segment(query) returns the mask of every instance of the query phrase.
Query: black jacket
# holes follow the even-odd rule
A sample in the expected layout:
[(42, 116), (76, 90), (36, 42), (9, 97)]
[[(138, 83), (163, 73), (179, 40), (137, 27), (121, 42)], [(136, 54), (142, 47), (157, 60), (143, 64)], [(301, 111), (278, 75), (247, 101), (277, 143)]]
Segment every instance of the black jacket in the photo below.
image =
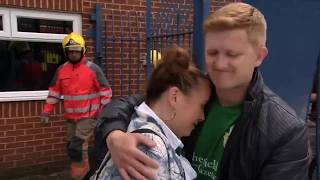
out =
[[(220, 176), (219, 180), (307, 180), (308, 162), (309, 157), (308, 148), (307, 129), (305, 121), (298, 118), (294, 110), (287, 105), (283, 100), (269, 89), (264, 83), (261, 74), (257, 68), (254, 73), (251, 85), (244, 103), (244, 112), (242, 117), (238, 119), (226, 145), (222, 161), (220, 165)], [(115, 100), (110, 103), (102, 110), (97, 131), (101, 143), (105, 144), (105, 139), (110, 131), (117, 129), (125, 132), (130, 121), (130, 117), (133, 113), (134, 107), (140, 104), (144, 101), (144, 96), (140, 95), (135, 95)], [(203, 121), (196, 128), (189, 137), (183, 139), (185, 155), (188, 160), (192, 163), (192, 155), (194, 151), (195, 144), (203, 126)], [(212, 87), (213, 94), (205, 109), (206, 115), (209, 111), (215, 96), (215, 90), (213, 85)]]

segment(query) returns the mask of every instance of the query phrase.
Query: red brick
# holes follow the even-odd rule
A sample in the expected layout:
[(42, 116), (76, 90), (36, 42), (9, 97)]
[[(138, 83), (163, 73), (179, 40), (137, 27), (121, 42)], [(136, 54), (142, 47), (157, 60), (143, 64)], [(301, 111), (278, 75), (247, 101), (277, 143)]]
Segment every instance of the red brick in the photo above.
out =
[(6, 148), (10, 149), (11, 148), (17, 148), (24, 147), (25, 146), (25, 142), (16, 142), (12, 143), (8, 143), (6, 144)]
[(27, 7), (28, 1), (27, 0), (23, 0), (21, 6)]
[(3, 157), (9, 155), (13, 155), (14, 153), (14, 151), (10, 149), (3, 149), (5, 150), (0, 150), (0, 157)]
[(9, 168), (14, 167), (14, 161), (10, 161), (8, 162), (0, 162), (0, 169), (5, 169)]
[(34, 124), (32, 123), (25, 123), (23, 124), (17, 124), (15, 127), (16, 130), (25, 129), (29, 129), (34, 128)]
[(34, 118), (36, 117), (32, 117), (24, 119), (26, 120), (26, 123), (32, 123), (37, 122), (35, 123), (40, 123), (40, 117)]
[(30, 129), (26, 130), (26, 132), (27, 135), (34, 134), (38, 134), (43, 133), (43, 129)]
[(47, 156), (45, 157), (36, 158), (35, 160), (35, 163), (39, 163), (50, 162), (54, 159), (53, 158), (52, 156)]
[(26, 159), (32, 159), (36, 158), (41, 157), (43, 156), (43, 152), (32, 152), (30, 153), (26, 153), (25, 156)]
[(53, 160), (58, 161), (69, 159), (67, 155), (65, 154), (61, 154), (63, 155), (57, 155), (53, 156)]
[[(61, 128), (59, 127), (47, 127), (49, 128), (44, 128), (44, 132), (48, 133), (55, 132), (59, 132)], [(65, 124), (65, 123), (64, 122), (64, 124)]]
[(15, 130), (13, 131), (6, 131), (6, 136), (20, 136), (25, 134), (25, 131), (23, 130)]
[(60, 6), (61, 8), (59, 9), (63, 10), (67, 10), (66, 3), (66, 1), (62, 0), (59, 2), (61, 3)]
[(51, 150), (53, 147), (53, 146), (49, 144), (50, 145), (46, 145), (36, 146), (35, 149), (37, 151)]
[(35, 148), (33, 147), (26, 147), (22, 148), (16, 148), (15, 150), (16, 154), (23, 154), (31, 152), (34, 152), (35, 150)]
[[(53, 122), (60, 121), (61, 121), (61, 116), (59, 115), (53, 115), (50, 117), (50, 121), (52, 122), (55, 121)], [(65, 121), (64, 119), (63, 121)], [(56, 109), (57, 109), (57, 108), (56, 107)]]
[(52, 133), (41, 133), (43, 134), (38, 134), (34, 135), (34, 138), (37, 139), (47, 139), (52, 137)]
[(0, 138), (0, 143), (10, 143), (14, 142), (14, 137), (4, 137)]
[(32, 141), (26, 141), (26, 146), (34, 146), (43, 145), (44, 141), (42, 140), (34, 140)]
[(55, 144), (63, 142), (62, 141), (62, 139), (60, 138), (52, 138), (50, 139), (45, 139), (44, 142), (46, 144)]
[(53, 136), (54, 138), (59, 137), (65, 137), (66, 136), (66, 132), (56, 132), (58, 133), (53, 133)]
[(22, 158), (23, 160), (24, 156), (23, 154), (18, 154), (16, 155), (11, 155), (5, 156), (5, 161), (6, 161), (21, 160)]
[(59, 149), (54, 149), (50, 150), (47, 150), (43, 152), (44, 157), (49, 156), (53, 156), (60, 155), (61, 154), (61, 150)]
[(60, 149), (66, 148), (66, 143), (58, 143), (60, 144), (55, 144), (53, 145), (53, 149), (55, 149), (62, 148)]
[[(44, 8), (40, 6), (43, 4), (41, 2), (41, 0), (35, 0), (35, 4), (36, 6), (34, 7), (39, 8)], [(42, 0), (42, 2), (43, 2), (43, 1)]]
[(7, 125), (12, 124), (20, 124), (25, 123), (25, 118), (16, 118), (14, 119), (6, 119), (6, 124), (9, 124)]
[(0, 126), (0, 131), (3, 131), (14, 130), (14, 125), (4, 125)]
[(29, 110), (30, 112), (30, 116), (37, 116), (38, 115), (36, 111), (38, 102), (36, 101), (31, 101), (30, 107), (31, 106)]
[(0, 144), (0, 150), (1, 150), (5, 149), (5, 144)]
[(17, 167), (24, 166), (28, 166), (32, 164), (34, 164), (34, 160), (32, 159), (25, 159), (21, 160), (16, 160), (16, 162), (15, 160), (16, 164)]
[(16, 142), (25, 141), (23, 142), (33, 140), (35, 139), (34, 136), (35, 135), (26, 135), (24, 136), (17, 136), (15, 140)]
[(18, 114), (19, 109), (18, 111), (19, 106), (18, 108), (18, 103), (17, 102), (13, 102), (12, 104), (11, 102), (11, 110), (10, 114), (11, 112), (10, 116), (13, 117), (19, 117)]
[(23, 114), (25, 117), (29, 117), (30, 115), (29, 111), (31, 102), (29, 101), (25, 102), (24, 101), (22, 107), (23, 109), (22, 110)]
[(66, 126), (66, 122), (64, 121), (54, 121), (53, 123), (52, 121), (52, 126)]

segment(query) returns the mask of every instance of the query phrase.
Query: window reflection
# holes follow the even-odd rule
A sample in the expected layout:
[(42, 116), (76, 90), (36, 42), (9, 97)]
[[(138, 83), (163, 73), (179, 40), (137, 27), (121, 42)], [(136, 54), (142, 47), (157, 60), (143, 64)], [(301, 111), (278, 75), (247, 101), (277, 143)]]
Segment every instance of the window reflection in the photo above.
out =
[(3, 18), (0, 14), (0, 31), (3, 31)]
[(24, 18), (17, 18), (18, 27), (18, 31), (21, 32), (26, 32), (41, 33), (45, 33), (64, 34), (68, 34), (72, 32), (73, 30), (73, 22), (71, 21), (65, 21), (51, 20)]
[(61, 43), (32, 42), (22, 41), (3, 41), (3, 39), (0, 43), (0, 91), (22, 91), (43, 90), (47, 90), (50, 84), (56, 70), (58, 66), (62, 64), (66, 61), (63, 54)]

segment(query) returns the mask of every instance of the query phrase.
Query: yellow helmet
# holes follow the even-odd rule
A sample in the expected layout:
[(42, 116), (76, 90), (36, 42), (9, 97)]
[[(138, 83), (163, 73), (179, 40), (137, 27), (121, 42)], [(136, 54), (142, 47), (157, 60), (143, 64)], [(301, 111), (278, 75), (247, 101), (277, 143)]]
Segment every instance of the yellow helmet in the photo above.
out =
[(156, 67), (158, 63), (161, 59), (161, 53), (156, 50), (151, 50), (150, 53), (150, 60), (153, 60), (154, 69)]
[(30, 50), (31, 50), (29, 45), (28, 42), (24, 41), (11, 41), (8, 48), (10, 52), (11, 51), (19, 53), (24, 52)]
[(80, 35), (76, 33), (72, 32), (64, 38), (62, 45), (64, 52), (67, 53), (69, 51), (82, 51), (83, 53), (84, 56), (86, 52), (85, 44), (85, 41), (83, 37)]
[[(156, 50), (150, 50), (150, 60), (153, 61), (153, 67), (155, 68), (161, 59), (161, 53)], [(142, 61), (145, 66), (146, 64), (146, 59), (147, 53), (145, 53), (144, 58), (139, 61)]]

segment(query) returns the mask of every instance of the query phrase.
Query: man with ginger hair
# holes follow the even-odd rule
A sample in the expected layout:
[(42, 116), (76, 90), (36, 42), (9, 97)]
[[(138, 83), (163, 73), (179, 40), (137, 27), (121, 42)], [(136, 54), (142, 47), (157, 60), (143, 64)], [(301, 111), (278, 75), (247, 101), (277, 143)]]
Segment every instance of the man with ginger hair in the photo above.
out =
[[(256, 8), (244, 3), (231, 3), (214, 12), (205, 22), (203, 27), (205, 38), (205, 60), (209, 78), (212, 82), (212, 96), (204, 109), (206, 116), (206, 121), (199, 123), (190, 136), (182, 139), (184, 155), (192, 164), (198, 175), (197, 180), (217, 179), (222, 180), (307, 180), (307, 175), (309, 154), (306, 122), (298, 118), (294, 110), (290, 107), (278, 96), (264, 84), (259, 68), (268, 53), (266, 46), (266, 32), (267, 24), (262, 13)], [(104, 109), (100, 115), (104, 122), (99, 125), (97, 131), (111, 153), (113, 161), (116, 165), (124, 179), (132, 177), (136, 179), (156, 179), (152, 169), (158, 167), (158, 163), (141, 152), (136, 147), (141, 144), (151, 147), (155, 146), (154, 142), (140, 134), (131, 134), (125, 133), (135, 106), (144, 101), (144, 96), (135, 95), (113, 101)]]

